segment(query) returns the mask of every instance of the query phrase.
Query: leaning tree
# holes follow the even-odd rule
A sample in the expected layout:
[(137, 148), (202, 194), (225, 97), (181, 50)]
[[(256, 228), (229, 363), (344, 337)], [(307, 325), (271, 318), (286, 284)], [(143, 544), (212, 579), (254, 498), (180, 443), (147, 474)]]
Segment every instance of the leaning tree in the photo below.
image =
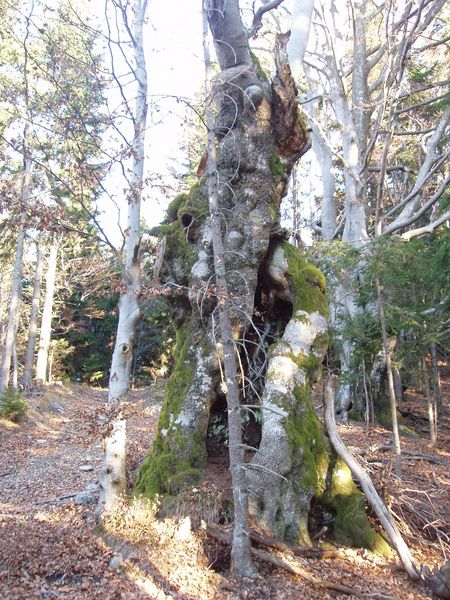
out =
[[(221, 338), (220, 310), (226, 305), (231, 324), (231, 339), (238, 366), (240, 397), (239, 409), (244, 433), (244, 470), (251, 515), (262, 529), (283, 539), (310, 544), (311, 510), (334, 523), (334, 534), (340, 541), (381, 549), (387, 545), (370, 527), (364, 508), (365, 499), (354, 484), (349, 470), (333, 451), (311, 402), (311, 386), (318, 376), (327, 346), (327, 305), (324, 276), (306, 261), (298, 249), (290, 245), (279, 223), (279, 210), (292, 168), (310, 146), (286, 54), (287, 35), (278, 35), (274, 52), (276, 67), (274, 76), (269, 78), (248, 46), (250, 34), (258, 29), (264, 12), (280, 2), (267, 2), (257, 14), (249, 31), (243, 25), (237, 0), (206, 0), (207, 16), (220, 70), (215, 76), (207, 108), (213, 115), (217, 162), (206, 159), (206, 173), (190, 191), (175, 198), (168, 208), (166, 222), (159, 228), (161, 237), (158, 270), (160, 292), (168, 296), (177, 332), (174, 369), (166, 387), (166, 394), (154, 445), (143, 463), (135, 491), (151, 498), (157, 494), (174, 496), (199, 482), (211, 448), (226, 442), (228, 380), (223, 379), (224, 364), (230, 340)], [(218, 219), (224, 246), (218, 262), (213, 237)], [(211, 176), (217, 181), (217, 204), (210, 203)], [(221, 278), (226, 280), (227, 295), (224, 299)]]

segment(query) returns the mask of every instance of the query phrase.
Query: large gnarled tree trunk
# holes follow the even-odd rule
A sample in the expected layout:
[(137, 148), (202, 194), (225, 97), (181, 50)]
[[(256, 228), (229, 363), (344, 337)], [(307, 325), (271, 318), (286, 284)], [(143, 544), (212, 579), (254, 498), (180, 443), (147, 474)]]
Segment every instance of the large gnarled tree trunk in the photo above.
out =
[[(324, 276), (304, 260), (299, 250), (290, 245), (278, 222), (280, 205), (294, 163), (310, 146), (298, 109), (296, 91), (286, 56), (287, 36), (278, 37), (276, 49), (276, 74), (271, 82), (249, 50), (247, 34), (241, 22), (237, 0), (210, 0), (208, 16), (220, 68), (214, 82), (218, 152), (218, 203), (224, 247), (223, 273), (228, 287), (232, 337), (240, 358), (241, 415), (243, 423), (255, 412), (254, 426), (259, 427), (259, 436), (253, 436), (253, 448), (247, 447), (246, 478), (252, 515), (262, 528), (283, 538), (309, 543), (308, 518), (314, 497), (335, 517), (335, 533), (343, 540), (375, 548), (383, 546), (383, 541), (372, 531), (364, 511), (364, 500), (357, 491), (347, 468), (333, 453), (310, 400), (311, 385), (318, 374), (327, 343), (327, 310)], [(206, 181), (201, 181), (186, 194), (179, 195), (169, 207), (167, 220), (159, 230), (165, 238), (165, 258), (161, 273), (167, 295), (172, 291), (171, 303), (177, 334), (174, 371), (166, 387), (166, 395), (154, 446), (141, 467), (136, 492), (151, 497), (157, 494), (174, 495), (199, 482), (208, 458), (207, 439), (221, 427), (211, 427), (212, 417), (226, 426), (226, 402), (221, 376), (225, 351), (219, 336), (218, 305), (220, 298), (216, 285), (212, 240), (213, 234)]]

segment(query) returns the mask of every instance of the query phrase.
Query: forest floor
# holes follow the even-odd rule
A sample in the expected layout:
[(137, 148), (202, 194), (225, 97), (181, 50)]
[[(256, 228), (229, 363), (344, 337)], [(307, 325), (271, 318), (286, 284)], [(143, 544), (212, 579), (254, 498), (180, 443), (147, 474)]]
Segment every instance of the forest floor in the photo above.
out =
[[(0, 598), (6, 600), (51, 599), (166, 599), (285, 600), (350, 597), (307, 581), (257, 559), (259, 577), (256, 581), (234, 580), (228, 572), (228, 548), (209, 537), (204, 528), (196, 526), (203, 520), (226, 523), (227, 490), (217, 488), (230, 483), (226, 465), (209, 465), (206, 482), (186, 493), (175, 515), (156, 519), (157, 506), (149, 507), (137, 502), (126, 508), (100, 532), (95, 525), (95, 501), (102, 455), (98, 426), (107, 391), (80, 385), (62, 386), (55, 385), (30, 398), (28, 415), (20, 423), (0, 420)], [(367, 431), (363, 422), (340, 427), (340, 435), (370, 472), (378, 489), (399, 519), (417, 564), (435, 568), (449, 558), (449, 521), (450, 459), (449, 378), (442, 382), (446, 385), (445, 414), (441, 421), (438, 444), (432, 449), (427, 440), (426, 402), (420, 394), (410, 394), (401, 406), (407, 425), (416, 432), (414, 436), (402, 437), (404, 474), (401, 482), (394, 478), (390, 431), (378, 426)], [(298, 567), (317, 580), (348, 586), (361, 598), (419, 599), (432, 597), (431, 591), (422, 583), (410, 582), (395, 559), (380, 558), (366, 551), (346, 548), (333, 558), (305, 559), (271, 549), (272, 555)], [(133, 408), (128, 424), (129, 448), (129, 472), (134, 475), (154, 436), (162, 399), (164, 381), (147, 388), (133, 391), (131, 397)]]

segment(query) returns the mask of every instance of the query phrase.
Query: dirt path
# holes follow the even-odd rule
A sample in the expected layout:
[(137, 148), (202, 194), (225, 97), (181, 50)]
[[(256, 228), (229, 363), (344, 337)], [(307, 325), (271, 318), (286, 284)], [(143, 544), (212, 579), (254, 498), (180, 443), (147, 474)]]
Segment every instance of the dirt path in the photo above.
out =
[[(190, 521), (217, 517), (220, 492), (216, 487), (230, 478), (218, 478), (216, 465), (209, 465), (210, 479), (200, 486), (185, 493), (175, 518), (156, 520), (146, 506), (143, 510), (138, 506), (126, 512), (102, 535), (96, 534), (94, 515), (98, 471), (101, 464), (101, 442), (90, 425), (97, 422), (99, 412), (106, 401), (106, 391), (80, 386), (55, 386), (46, 390), (43, 396), (31, 399), (28, 418), (19, 426), (0, 420), (0, 600), (56, 599), (109, 599), (250, 600), (284, 600), (340, 598), (349, 597), (319, 588), (259, 562), (258, 569), (261, 576), (256, 582), (237, 582), (228, 576), (226, 548), (209, 540), (203, 530), (191, 531), (188, 526)], [(421, 437), (403, 438), (402, 445), (411, 455), (405, 461), (405, 477), (402, 483), (393, 482), (391, 454), (384, 447), (390, 444), (390, 432), (378, 426), (367, 434), (363, 423), (339, 428), (347, 444), (371, 472), (378, 489), (386, 492), (392, 508), (411, 528), (407, 537), (417, 561), (432, 567), (444, 561), (439, 538), (427, 541), (417, 535), (426, 525), (418, 519), (422, 511), (446, 535), (445, 511), (450, 487), (448, 432), (450, 423), (447, 419), (437, 449), (427, 447), (426, 428), (420, 421)], [(301, 566), (316, 578), (348, 586), (360, 593), (360, 597), (407, 600), (431, 598), (431, 592), (422, 584), (412, 584), (393, 562), (378, 558), (362, 550), (346, 550), (343, 557), (324, 560), (302, 559)], [(151, 444), (161, 404), (162, 384), (132, 393), (135, 411), (128, 424), (129, 448), (128, 470), (131, 474)], [(413, 399), (407, 406), (414, 413), (423, 412), (421, 402)], [(419, 452), (435, 461), (420, 458)], [(284, 556), (284, 560), (297, 560), (290, 556)]]
[[(91, 432), (89, 427), (96, 409), (101, 407), (106, 399), (106, 392), (80, 386), (68, 388), (56, 386), (46, 391), (44, 396), (31, 399), (28, 418), (20, 426), (0, 421), (0, 598), (7, 600), (38, 598), (149, 598), (123, 574), (109, 567), (114, 554), (94, 532), (94, 511), (99, 468), (101, 464), (101, 445)], [(132, 393), (140, 416), (140, 425), (132, 423), (131, 459), (149, 447), (159, 408), (157, 401), (152, 408), (147, 390)], [(79, 493), (83, 495), (67, 497)]]

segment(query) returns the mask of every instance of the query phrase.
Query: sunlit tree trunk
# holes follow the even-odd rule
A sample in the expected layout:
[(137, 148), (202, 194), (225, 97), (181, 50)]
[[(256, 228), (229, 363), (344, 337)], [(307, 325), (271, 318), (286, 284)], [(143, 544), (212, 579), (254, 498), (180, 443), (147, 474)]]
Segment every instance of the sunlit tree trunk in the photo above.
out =
[(436, 343), (432, 341), (431, 346), (431, 354), (432, 376), (432, 383), (433, 393), (436, 399), (436, 404), (439, 412), (442, 408), (442, 394), (438, 364), (437, 351)]
[(3, 343), (4, 325), (5, 301), (5, 273), (3, 273), (0, 282), (0, 360), (1, 360), (3, 349)]
[(14, 333), (14, 337), (15, 343), (13, 344), (12, 361), (13, 365), (12, 374), (11, 386), (15, 389), (19, 388), (18, 387), (19, 368), (17, 350), (17, 331), (18, 331), (17, 327)]
[(34, 359), (37, 334), (40, 298), (41, 292), (41, 284), (43, 269), (43, 255), (41, 242), (39, 239), (36, 245), (36, 262), (30, 318), (29, 324), (27, 346), (24, 364), (24, 368), (23, 381), (25, 389), (29, 391), (32, 385), (32, 374)]
[(58, 251), (60, 240), (59, 236), (55, 233), (50, 249), (45, 280), (45, 296), (42, 314), (36, 370), (36, 380), (38, 384), (45, 385), (48, 381), (48, 360), (52, 328), (53, 307), (57, 268)]
[(428, 415), (430, 438), (430, 446), (435, 446), (437, 439), (437, 422), (436, 399), (431, 390), (427, 366), (424, 355), (421, 359), (421, 371), (423, 386), (427, 403)]
[[(22, 271), (23, 253), (25, 237), (25, 223), (26, 217), (24, 212), (20, 220), (18, 236), (17, 237), (16, 255), (11, 285), (11, 290), (8, 315), (8, 322), (6, 328), (5, 344), (3, 348), (2, 363), (0, 381), (0, 391), (8, 387), (9, 383), (11, 364), (16, 338), (22, 282)], [(31, 160), (25, 167), (25, 171), (23, 180), (22, 197), (25, 198), (28, 196), (28, 190), (31, 174)]]
[[(147, 0), (134, 0), (134, 26), (132, 36), (135, 63), (134, 74), (138, 88), (134, 116), (134, 136), (130, 150), (133, 162), (131, 170), (124, 262), (122, 269), (122, 283), (123, 289), (119, 301), (119, 319), (115, 344), (110, 373), (108, 403), (114, 414), (111, 433), (105, 441), (105, 449), (103, 466), (100, 475), (100, 495), (97, 510), (97, 519), (105, 512), (111, 512), (117, 509), (126, 489), (126, 422), (120, 407), (127, 398), (129, 392), (135, 333), (140, 316), (139, 297), (141, 289), (140, 272), (140, 217), (144, 162), (144, 147), (147, 116), (147, 76), (143, 42), (143, 29), (147, 6)], [(125, 27), (129, 29), (124, 6), (120, 5)]]

